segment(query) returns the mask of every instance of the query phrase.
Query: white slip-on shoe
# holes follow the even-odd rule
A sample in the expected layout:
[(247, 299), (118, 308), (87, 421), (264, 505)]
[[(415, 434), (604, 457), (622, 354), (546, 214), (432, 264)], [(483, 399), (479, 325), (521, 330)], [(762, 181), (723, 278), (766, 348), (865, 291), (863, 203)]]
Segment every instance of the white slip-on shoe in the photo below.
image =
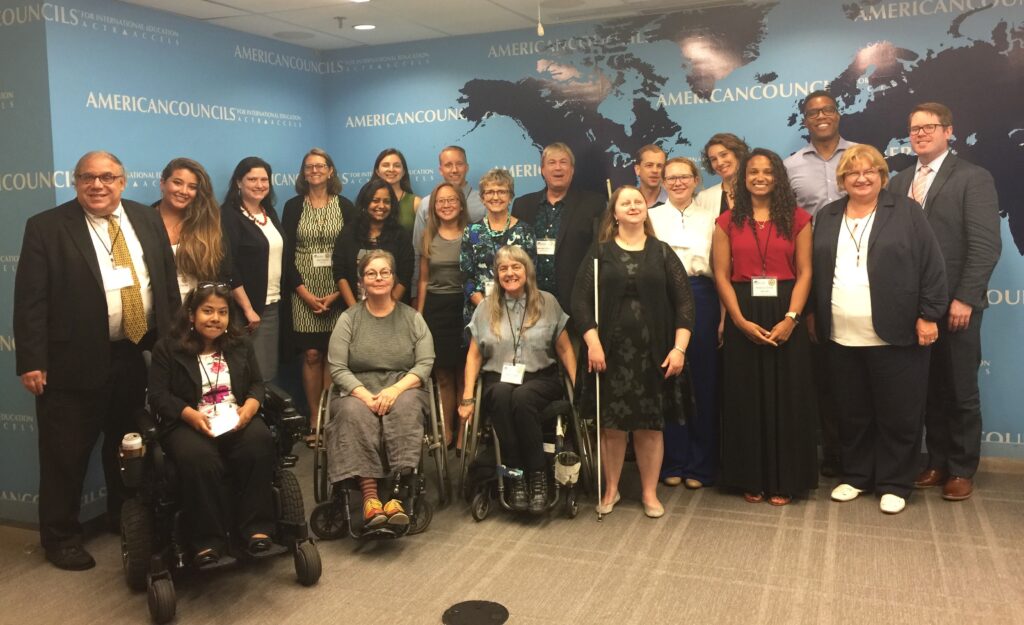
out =
[(619, 502), (621, 498), (620, 493), (617, 492), (611, 504), (607, 505), (607, 506), (599, 502), (595, 507), (595, 511), (599, 514), (605, 515), (611, 513), (615, 505)]
[(905, 499), (893, 494), (884, 494), (881, 498), (879, 507), (881, 511), (887, 514), (897, 514), (903, 511), (906, 505)]
[(839, 502), (846, 502), (851, 501), (859, 496), (863, 491), (854, 487), (850, 484), (842, 483), (834, 488), (831, 493), (831, 500)]

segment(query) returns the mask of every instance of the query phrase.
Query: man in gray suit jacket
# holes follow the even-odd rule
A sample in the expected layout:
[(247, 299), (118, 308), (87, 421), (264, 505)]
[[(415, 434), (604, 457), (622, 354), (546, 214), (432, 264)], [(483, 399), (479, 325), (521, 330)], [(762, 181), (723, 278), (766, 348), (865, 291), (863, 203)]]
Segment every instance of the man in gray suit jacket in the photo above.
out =
[(983, 310), (987, 307), (988, 282), (1000, 255), (1001, 245), (997, 195), (992, 176), (988, 171), (961, 159), (949, 151), (949, 142), (953, 132), (952, 112), (940, 103), (923, 103), (915, 107), (909, 118), (911, 144), (918, 157), (916, 168), (902, 172), (893, 178), (889, 187), (892, 192), (909, 196), (921, 204), (936, 235), (945, 259), (950, 300), (948, 312), (939, 325), (939, 337), (932, 350), (925, 422), (928, 465), (914, 483), (919, 489), (943, 484), (943, 498), (954, 501), (968, 499), (973, 491), (973, 477), (979, 464), (982, 424), (977, 376), (981, 358), (981, 326)]

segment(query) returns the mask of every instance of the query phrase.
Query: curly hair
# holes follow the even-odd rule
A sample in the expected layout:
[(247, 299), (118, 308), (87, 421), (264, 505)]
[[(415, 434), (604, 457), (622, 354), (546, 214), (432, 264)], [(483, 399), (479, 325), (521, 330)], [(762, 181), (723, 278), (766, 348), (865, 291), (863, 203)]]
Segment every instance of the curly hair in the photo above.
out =
[(176, 314), (175, 321), (169, 336), (176, 348), (191, 355), (197, 355), (202, 352), (204, 345), (203, 339), (195, 330), (192, 319), (199, 308), (212, 297), (222, 298), (229, 307), (229, 323), (223, 334), (214, 341), (215, 350), (222, 352), (236, 345), (243, 340), (244, 334), (237, 316), (237, 307), (232, 304), (231, 290), (229, 284), (209, 282), (200, 284), (186, 295), (185, 301)]
[(797, 201), (782, 160), (775, 152), (765, 148), (755, 148), (748, 156), (741, 161), (735, 193), (735, 205), (732, 212), (732, 223), (740, 228), (748, 219), (753, 223), (753, 208), (751, 194), (745, 182), (747, 168), (751, 160), (760, 156), (769, 160), (774, 183), (770, 198), (770, 219), (781, 237), (792, 241), (795, 210), (797, 206)]

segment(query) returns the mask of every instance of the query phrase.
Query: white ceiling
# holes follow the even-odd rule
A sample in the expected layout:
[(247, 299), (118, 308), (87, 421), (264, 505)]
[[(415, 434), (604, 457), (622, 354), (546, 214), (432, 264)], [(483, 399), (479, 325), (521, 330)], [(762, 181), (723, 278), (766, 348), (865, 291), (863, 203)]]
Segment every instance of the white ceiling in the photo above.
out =
[[(349, 0), (121, 0), (128, 3), (177, 14), (236, 30), (280, 40), (313, 49), (327, 50), (370, 45), (390, 44), (460, 35), (505, 31), (536, 27), (538, 0), (372, 0), (360, 3)], [(737, 0), (539, 0), (541, 16), (545, 26), (576, 21), (635, 16), (678, 9), (737, 3)], [(373, 23), (377, 28), (369, 31), (353, 30), (354, 24)], [(339, 28), (337, 17), (344, 17), (343, 25)]]

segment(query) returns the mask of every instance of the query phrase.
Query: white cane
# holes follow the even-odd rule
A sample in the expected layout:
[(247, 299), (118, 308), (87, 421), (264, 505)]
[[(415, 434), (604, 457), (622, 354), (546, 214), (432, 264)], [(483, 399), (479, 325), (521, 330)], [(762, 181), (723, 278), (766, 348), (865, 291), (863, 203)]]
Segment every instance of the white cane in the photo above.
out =
[[(595, 394), (596, 416), (597, 478), (598, 502), (599, 506), (603, 499), (602, 477), (601, 444), (601, 414), (600, 389), (601, 373), (595, 370)], [(596, 256), (593, 261), (594, 307), (595, 323), (599, 325), (599, 287), (598, 272), (599, 262)], [(600, 521), (604, 518), (602, 512), (597, 512), (597, 520)]]

